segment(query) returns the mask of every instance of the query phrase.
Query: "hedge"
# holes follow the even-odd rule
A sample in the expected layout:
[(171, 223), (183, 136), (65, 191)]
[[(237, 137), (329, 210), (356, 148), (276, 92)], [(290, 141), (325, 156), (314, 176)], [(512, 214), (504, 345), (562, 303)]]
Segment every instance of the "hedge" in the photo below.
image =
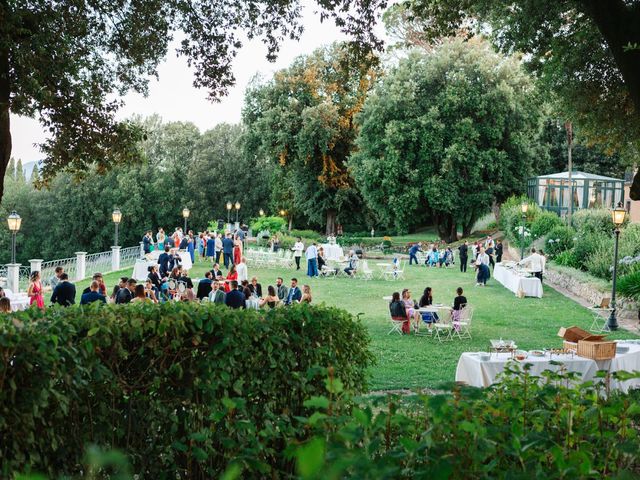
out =
[(40, 310), (34, 309), (0, 318), (0, 477), (9, 479), (16, 472), (41, 472), (52, 477), (79, 475), (86, 446), (123, 451), (140, 478), (218, 478), (232, 461), (248, 476), (278, 477), (293, 471), (293, 461), (283, 455), (286, 445), (305, 435), (294, 419), (307, 411), (302, 402), (311, 396), (324, 394), (328, 367), (332, 367), (348, 390), (363, 391), (366, 386), (366, 370), (372, 361), (365, 328), (347, 312), (335, 308), (300, 306), (266, 312), (233, 310), (220, 306), (187, 303), (159, 305), (132, 305)]

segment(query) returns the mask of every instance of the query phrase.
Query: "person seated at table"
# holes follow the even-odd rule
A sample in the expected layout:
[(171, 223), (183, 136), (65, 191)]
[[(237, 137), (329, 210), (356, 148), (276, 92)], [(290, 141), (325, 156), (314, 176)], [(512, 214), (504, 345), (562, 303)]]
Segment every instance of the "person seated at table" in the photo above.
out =
[(256, 278), (255, 276), (251, 278), (251, 282), (249, 283), (248, 287), (252, 292), (255, 296), (259, 298), (262, 297), (262, 286), (258, 281), (257, 276)]
[(134, 290), (134, 296), (131, 301), (131, 303), (150, 303), (151, 301), (147, 296), (145, 290), (145, 285), (141, 284), (136, 286)]
[(234, 309), (246, 309), (246, 299), (244, 293), (238, 289), (238, 282), (235, 280), (231, 280), (226, 283), (229, 287), (229, 290), (225, 296), (225, 305)]
[(223, 285), (218, 281), (214, 281), (212, 285), (212, 289), (209, 295), (209, 302), (216, 304), (224, 304), (225, 296), (224, 290), (221, 285)]
[(402, 294), (402, 299), (405, 305), (405, 309), (407, 313), (408, 318), (414, 320), (414, 324), (417, 329), (418, 326), (421, 319), (421, 315), (417, 310), (415, 301), (411, 297), (411, 293), (409, 289), (403, 289)]
[(125, 288), (126, 284), (129, 279), (128, 277), (122, 277), (119, 279), (119, 283), (115, 285), (112, 294), (110, 298), (114, 303), (115, 301), (118, 293), (121, 288)]
[(402, 334), (410, 334), (410, 327), (409, 318), (407, 314), (405, 304), (400, 298), (400, 293), (395, 291), (392, 295), (392, 299), (389, 305), (390, 314), (393, 321), (402, 321)]
[(227, 294), (232, 290), (231, 283), (233, 281), (236, 285), (235, 289), (237, 289), (237, 285), (238, 275), (234, 264), (231, 264), (230, 267), (229, 272), (226, 277), (224, 285), (224, 289)]
[(172, 255), (173, 267), (182, 267), (182, 258), (178, 249), (174, 249), (172, 252)]
[[(432, 306), (433, 302), (433, 297), (432, 295), (433, 291), (431, 287), (426, 287), (420, 299), (418, 304), (420, 308)], [(427, 323), (430, 330), (433, 323), (438, 322), (439, 318), (436, 312), (420, 312), (423, 322)]]
[(186, 289), (181, 296), (181, 300), (190, 300), (188, 301), (195, 300), (196, 296), (193, 290), (194, 285), (192, 280), (189, 276), (187, 270), (180, 269), (180, 275), (178, 278), (178, 282), (183, 283)]
[(196, 299), (201, 300), (209, 296), (212, 289), (213, 280), (212, 279), (212, 273), (209, 271), (207, 271), (204, 278), (199, 281), (196, 294)]
[(5, 296), (1, 296), (3, 297), (0, 297), (0, 313), (11, 313), (12, 309), (11, 308), (11, 303), (9, 298)]
[(357, 272), (358, 260), (359, 262), (358, 256), (356, 255), (354, 250), (350, 250), (349, 253), (348, 265), (344, 270), (344, 271), (347, 275), (352, 276)]
[(213, 280), (214, 279), (215, 280), (221, 281), (219, 280), (224, 280), (224, 277), (222, 271), (221, 271), (219, 263), (215, 263), (211, 271)]
[(464, 308), (467, 304), (467, 300), (463, 293), (463, 289), (459, 286), (456, 291), (457, 295), (454, 299), (454, 303), (452, 309), (452, 320), (458, 321), (459, 317), (460, 310)]
[(125, 304), (130, 303), (133, 298), (137, 282), (135, 279), (131, 278), (126, 281), (126, 286), (120, 289), (119, 288), (115, 301), (116, 304)]
[(438, 248), (434, 246), (430, 253), (429, 252), (428, 264), (430, 267), (434, 267), (438, 265), (439, 259), (439, 253)]
[(87, 305), (96, 302), (106, 303), (106, 297), (100, 293), (99, 288), (99, 283), (95, 280), (90, 283), (89, 291), (82, 294), (81, 298), (80, 305)]
[(312, 301), (311, 289), (309, 285), (303, 285), (303, 292), (302, 297), (300, 301), (300, 303), (305, 303), (310, 304)]
[(148, 278), (145, 282), (144, 286), (146, 297), (154, 303), (159, 303), (158, 297), (159, 297), (156, 293), (155, 288), (151, 281)]
[(260, 306), (260, 301), (252, 292), (249, 287), (245, 287), (242, 291), (245, 298), (245, 309), (251, 309), (258, 310)]
[(267, 289), (267, 296), (261, 299), (259, 304), (261, 308), (262, 307), (266, 306), (271, 309), (275, 307), (280, 304), (280, 300), (278, 296), (274, 286), (269, 285)]

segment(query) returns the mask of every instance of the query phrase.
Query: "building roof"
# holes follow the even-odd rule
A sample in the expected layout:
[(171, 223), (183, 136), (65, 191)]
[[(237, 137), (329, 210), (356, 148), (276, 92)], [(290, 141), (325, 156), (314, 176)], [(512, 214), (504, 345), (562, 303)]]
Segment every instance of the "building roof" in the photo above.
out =
[[(624, 180), (620, 179), (578, 171), (572, 171), (572, 180), (590, 180), (607, 181), (611, 181), (624, 182)], [(569, 172), (562, 172), (551, 174), (539, 176), (535, 178), (550, 179), (568, 179)]]

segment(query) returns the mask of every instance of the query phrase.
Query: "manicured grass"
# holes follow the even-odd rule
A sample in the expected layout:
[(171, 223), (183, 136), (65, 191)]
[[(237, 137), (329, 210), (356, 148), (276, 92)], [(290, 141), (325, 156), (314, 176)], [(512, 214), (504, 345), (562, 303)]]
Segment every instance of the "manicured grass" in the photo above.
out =
[[(462, 275), (457, 268), (443, 269), (430, 269), (414, 266), (405, 268), (406, 280), (393, 282), (380, 280), (366, 281), (346, 278), (328, 279), (310, 279), (301, 271), (278, 269), (249, 269), (250, 276), (256, 275), (266, 291), (266, 285), (275, 284), (276, 277), (281, 276), (288, 282), (292, 276), (297, 276), (300, 284), (310, 284), (315, 304), (322, 302), (344, 308), (355, 315), (359, 314), (372, 339), (371, 348), (378, 362), (371, 370), (371, 386), (372, 390), (408, 388), (437, 388), (440, 383), (454, 380), (457, 363), (461, 352), (487, 350), (490, 338), (514, 339), (522, 349), (562, 347), (562, 340), (556, 335), (561, 326), (578, 326), (587, 329), (593, 320), (590, 311), (546, 286), (543, 299), (526, 298), (520, 299), (492, 279), (486, 287), (475, 287), (475, 278), (471, 270)], [(382, 297), (408, 287), (417, 300), (426, 286), (434, 288), (434, 303), (452, 304), (456, 287), (462, 287), (469, 302), (475, 309), (472, 330), (473, 339), (441, 344), (429, 337), (387, 335), (389, 328), (388, 304)], [(194, 279), (202, 276), (208, 264), (197, 262), (190, 274)], [(110, 289), (121, 275), (130, 275), (132, 268), (121, 273), (109, 274), (105, 279)], [(610, 338), (636, 338), (635, 334), (619, 330)], [(83, 289), (89, 282), (78, 282)], [(376, 260), (371, 260), (370, 267), (375, 268)]]

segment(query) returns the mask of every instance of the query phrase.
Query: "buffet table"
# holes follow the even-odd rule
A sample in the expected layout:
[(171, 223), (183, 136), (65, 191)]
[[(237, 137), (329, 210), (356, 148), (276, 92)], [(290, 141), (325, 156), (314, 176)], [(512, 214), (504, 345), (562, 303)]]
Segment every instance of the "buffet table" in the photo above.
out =
[(542, 282), (537, 277), (527, 277), (515, 270), (507, 267), (498, 262), (494, 267), (493, 275), (494, 279), (500, 283), (506, 288), (510, 290), (517, 296), (519, 291), (524, 292), (524, 296), (541, 298), (543, 294)]
[(336, 244), (325, 243), (321, 245), (324, 251), (325, 260), (334, 260), (336, 261), (344, 257), (344, 253), (340, 245)]
[[(545, 370), (557, 371), (564, 366), (568, 371), (580, 373), (583, 381), (593, 380), (598, 370), (634, 372), (632, 371), (640, 371), (640, 345), (636, 343), (627, 343), (622, 341), (618, 343), (629, 347), (629, 351), (622, 354), (617, 354), (615, 358), (609, 360), (597, 361), (571, 354), (556, 354), (539, 357), (530, 355), (520, 363), (528, 363), (532, 365), (530, 371), (531, 375), (538, 376)], [(465, 352), (460, 357), (456, 371), (456, 381), (477, 387), (487, 387), (496, 382), (497, 376), (503, 372), (507, 362), (512, 361), (511, 353), (491, 353), (489, 360), (483, 360), (480, 352)], [(611, 388), (626, 392), (631, 388), (640, 388), (640, 379), (621, 381), (611, 378)], [(562, 363), (562, 365), (551, 365), (551, 360)]]

